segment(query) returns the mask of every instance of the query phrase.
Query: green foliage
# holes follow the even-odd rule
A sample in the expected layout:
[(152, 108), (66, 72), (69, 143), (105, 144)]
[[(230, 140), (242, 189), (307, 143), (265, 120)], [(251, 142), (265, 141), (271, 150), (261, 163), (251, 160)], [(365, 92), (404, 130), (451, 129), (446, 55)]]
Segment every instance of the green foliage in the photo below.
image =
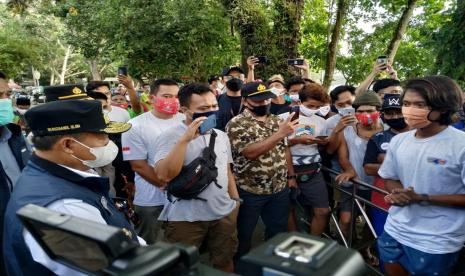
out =
[[(237, 37), (231, 36), (227, 31), (229, 27), (229, 19), (224, 16), (220, 5), (217, 1), (201, 0), (159, 0), (157, 1), (131, 1), (120, 21), (119, 34), (115, 43), (124, 42), (119, 48), (120, 55), (124, 57), (130, 67), (130, 71), (136, 76), (157, 77), (178, 77), (187, 76), (197, 80), (205, 80), (209, 75), (221, 72), (222, 67), (237, 62), (240, 57)], [(125, 5), (125, 1), (121, 1), (119, 5)]]
[(31, 70), (31, 65), (40, 65), (40, 48), (44, 46), (42, 42), (36, 38), (29, 36), (23, 21), (19, 17), (12, 15), (10, 11), (6, 10), (5, 6), (0, 6), (0, 70), (5, 72), (9, 76), (13, 77), (17, 76), (27, 70)]
[[(435, 57), (435, 49), (438, 45), (433, 45), (433, 40), (438, 30), (448, 19), (449, 15), (443, 12), (444, 6), (444, 1), (438, 0), (423, 0), (418, 3), (418, 9), (422, 9), (423, 12), (416, 15), (412, 19), (396, 56), (394, 66), (398, 73), (399, 79), (404, 80), (410, 78), (423, 76), (434, 73)], [(352, 12), (349, 30), (346, 36), (346, 40), (349, 45), (349, 50), (347, 55), (338, 58), (337, 68), (341, 71), (346, 78), (348, 83), (356, 84), (362, 81), (369, 73), (372, 69), (376, 58), (379, 55), (385, 54), (386, 48), (390, 41), (402, 9), (401, 3), (405, 5), (407, 1), (397, 1), (396, 5), (393, 1), (392, 5), (386, 2), (388, 10), (393, 12), (393, 14), (385, 13), (379, 23), (375, 25), (375, 29), (373, 33), (367, 34), (362, 30), (356, 27), (355, 23), (362, 17), (364, 12), (372, 12), (380, 8), (372, 5), (366, 7), (367, 9), (356, 14)]]
[(325, 68), (325, 60), (327, 55), (328, 35), (328, 21), (331, 15), (329, 11), (329, 7), (327, 1), (323, 0), (311, 0), (307, 2), (304, 10), (301, 24), (302, 40), (299, 46), (299, 50), (302, 55), (309, 60), (310, 68), (317, 71)]
[[(114, 76), (118, 65), (127, 64), (132, 75), (138, 78), (147, 77), (190, 77), (195, 80), (205, 80), (208, 75), (220, 73), (223, 66), (241, 63), (246, 68), (246, 57), (252, 55), (266, 55), (272, 62), (268, 65), (256, 66), (256, 77), (264, 79), (274, 73), (292, 74), (286, 64), (286, 58), (304, 57), (309, 60), (312, 71), (322, 70), (325, 66), (329, 38), (335, 17), (335, 0), (112, 0), (92, 1), (70, 0), (12, 0), (0, 6), (0, 68), (11, 75), (30, 74), (31, 67), (37, 68), (45, 79), (58, 79), (68, 45), (72, 46), (68, 69), (65, 73), (67, 81), (72, 81), (74, 77), (91, 76), (90, 62), (97, 64), (96, 69), (104, 76)], [(394, 65), (401, 79), (415, 77), (437, 72), (451, 76), (463, 82), (465, 75), (463, 33), (465, 10), (463, 6), (446, 10), (446, 4), (456, 1), (430, 0), (419, 0), (415, 14), (411, 21), (397, 54)], [(372, 69), (375, 58), (385, 52), (401, 14), (409, 0), (351, 0), (350, 10), (342, 31), (336, 68), (346, 77), (348, 83), (355, 84), (361, 82)], [(371, 34), (361, 28), (363, 22), (376, 23)], [(231, 22), (235, 31), (231, 35)]]
[(465, 62), (464, 58), (465, 54), (465, 35), (464, 31), (465, 25), (465, 1), (459, 1), (457, 6), (456, 6), (450, 19), (442, 27), (435, 38), (437, 53), (437, 61), (436, 68), (440, 73), (451, 77), (455, 79), (460, 83), (462, 87), (465, 87)]

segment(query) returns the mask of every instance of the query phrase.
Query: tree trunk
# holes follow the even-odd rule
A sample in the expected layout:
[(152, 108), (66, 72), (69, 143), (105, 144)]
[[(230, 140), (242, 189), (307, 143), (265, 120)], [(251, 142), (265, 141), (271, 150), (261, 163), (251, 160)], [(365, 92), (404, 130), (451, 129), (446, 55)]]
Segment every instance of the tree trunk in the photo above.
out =
[(327, 57), (326, 61), (324, 81), (323, 82), (323, 86), (328, 89), (332, 83), (334, 71), (336, 66), (337, 50), (340, 37), (341, 33), (341, 28), (346, 16), (348, 8), (348, 4), (349, 0), (338, 0), (337, 3), (336, 19), (331, 36), (331, 41), (329, 44)]
[(69, 58), (71, 50), (71, 46), (69, 45), (68, 45), (64, 58), (62, 66), (62, 69), (60, 75), (60, 83), (61, 85), (65, 84), (65, 79), (68, 63)]
[(50, 86), (53, 86), (55, 81), (55, 75), (53, 69), (51, 69), (50, 72)]
[(101, 77), (100, 71), (98, 69), (98, 60), (96, 59), (92, 59), (94, 60), (89, 60), (88, 63), (90, 67), (92, 75), (92, 80), (99, 80), (103, 79)]
[(411, 18), (414, 10), (418, 1), (419, 0), (408, 0), (407, 6), (403, 12), (392, 38), (389, 45), (387, 49), (387, 54), (391, 63), (392, 64), (394, 60), (395, 56), (400, 45), (402, 39), (405, 33)]
[(275, 62), (277, 66), (273, 69), (277, 72), (285, 72), (288, 70), (288, 66), (285, 61), (288, 59), (299, 58), (298, 49), (298, 45), (301, 39), (300, 24), (305, 2), (304, 0), (274, 0), (274, 8), (276, 11), (276, 15), (274, 19), (273, 36), (276, 40), (275, 45), (277, 46), (278, 54), (275, 58), (279, 58), (279, 62)]

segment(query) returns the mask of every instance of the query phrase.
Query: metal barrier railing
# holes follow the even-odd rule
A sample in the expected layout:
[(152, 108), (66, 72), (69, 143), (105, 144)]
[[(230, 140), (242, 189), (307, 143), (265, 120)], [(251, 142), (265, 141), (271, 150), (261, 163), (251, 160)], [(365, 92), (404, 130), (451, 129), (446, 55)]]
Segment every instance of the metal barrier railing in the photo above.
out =
[[(359, 187), (364, 187), (372, 191), (375, 191), (379, 193), (384, 195), (388, 195), (388, 192), (372, 185), (356, 179), (350, 180), (353, 184), (352, 186), (351, 193), (343, 189), (338, 185), (332, 185), (331, 183), (327, 184), (334, 189), (342, 193), (349, 195), (352, 202), (351, 205), (351, 209), (352, 217), (349, 230), (348, 241), (343, 233), (341, 228), (335, 215), (335, 212), (337, 209), (332, 210), (330, 217), (336, 227), (337, 232), (340, 238), (344, 244), (347, 248), (352, 247), (353, 243), (353, 235), (355, 228), (355, 210), (357, 207), (364, 218), (369, 228), (375, 239), (379, 238), (378, 237), (371, 222), (362, 205), (363, 203), (373, 208), (376, 208), (385, 212), (388, 212), (388, 210), (362, 197), (357, 194)], [(322, 170), (328, 172), (329, 174), (336, 175), (340, 174), (340, 172), (326, 167), (322, 167)], [(367, 267), (375, 273), (380, 275), (384, 275), (380, 271), (368, 264), (367, 263)]]

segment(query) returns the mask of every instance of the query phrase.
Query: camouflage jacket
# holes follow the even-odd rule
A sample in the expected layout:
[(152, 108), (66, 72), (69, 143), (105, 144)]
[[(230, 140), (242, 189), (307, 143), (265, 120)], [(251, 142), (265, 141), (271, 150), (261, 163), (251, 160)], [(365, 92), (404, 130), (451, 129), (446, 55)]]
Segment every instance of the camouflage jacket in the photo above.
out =
[(234, 171), (238, 187), (245, 191), (256, 194), (271, 194), (279, 192), (287, 186), (287, 168), (285, 154), (285, 146), (283, 141), (266, 153), (254, 160), (250, 160), (244, 157), (241, 153), (246, 147), (252, 144), (263, 141), (269, 137), (278, 130), (280, 119), (275, 115), (270, 115), (266, 122), (262, 122), (255, 119), (248, 109), (232, 119), (226, 126), (226, 131), (230, 139), (234, 163)]

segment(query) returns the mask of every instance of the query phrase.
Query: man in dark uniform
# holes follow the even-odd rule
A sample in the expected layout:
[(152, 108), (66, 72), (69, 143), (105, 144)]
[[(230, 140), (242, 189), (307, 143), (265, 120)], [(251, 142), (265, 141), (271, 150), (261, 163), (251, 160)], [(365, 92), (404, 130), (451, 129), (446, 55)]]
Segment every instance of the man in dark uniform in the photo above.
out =
[[(20, 126), (13, 123), (14, 113), (11, 99), (9, 98), (10, 90), (4, 74), (0, 71), (0, 240), (3, 236), (3, 227), (4, 213), (12, 190), (22, 170), (25, 166), (30, 155), (30, 148), (27, 144), (21, 130)], [(2, 259), (3, 259), (3, 251), (0, 250), (0, 275), (4, 275), (5, 271)]]
[(26, 120), (34, 136), (33, 141), (35, 152), (17, 182), (8, 204), (5, 217), (3, 250), (8, 275), (45, 275), (52, 274), (67, 275), (74, 272), (69, 268), (53, 261), (46, 255), (31, 235), (23, 227), (16, 215), (17, 210), (30, 203), (45, 207), (60, 212), (126, 229), (128, 234), (133, 239), (137, 241), (137, 237), (131, 225), (114, 205), (108, 194), (109, 187), (108, 178), (100, 177), (91, 169), (111, 163), (118, 153), (117, 147), (108, 138), (108, 134), (125, 132), (132, 126), (128, 124), (110, 122), (104, 117), (100, 101), (67, 100), (47, 103), (31, 109), (25, 114)]

